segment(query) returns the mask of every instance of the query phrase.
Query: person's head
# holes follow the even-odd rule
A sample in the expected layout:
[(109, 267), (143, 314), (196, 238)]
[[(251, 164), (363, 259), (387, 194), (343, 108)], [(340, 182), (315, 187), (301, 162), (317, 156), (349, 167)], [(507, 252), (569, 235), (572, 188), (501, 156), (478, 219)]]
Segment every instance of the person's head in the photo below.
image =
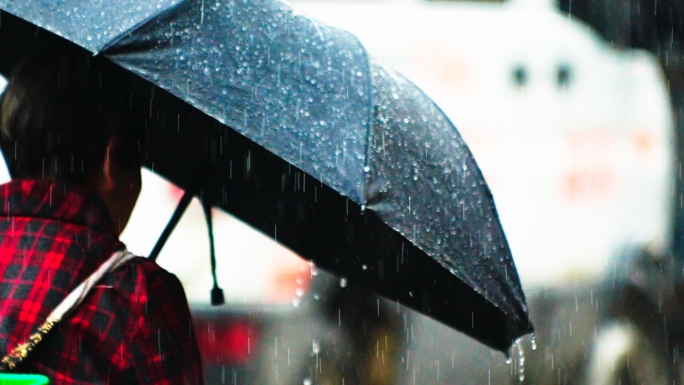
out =
[(43, 179), (91, 189), (103, 198), (116, 227), (121, 232), (125, 226), (139, 194), (141, 186), (140, 173), (143, 131), (129, 106), (129, 97), (121, 92), (120, 84), (105, 73), (91, 67), (87, 57), (44, 55), (31, 57), (17, 66), (11, 75), (6, 89), (0, 98), (0, 144), (12, 178), (19, 179)]

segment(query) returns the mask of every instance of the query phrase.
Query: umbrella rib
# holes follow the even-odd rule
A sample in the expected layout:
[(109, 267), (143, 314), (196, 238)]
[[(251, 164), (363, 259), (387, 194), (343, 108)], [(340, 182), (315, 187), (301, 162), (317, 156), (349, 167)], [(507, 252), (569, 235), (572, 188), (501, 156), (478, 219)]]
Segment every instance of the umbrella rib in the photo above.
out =
[(122, 33), (121, 33), (112, 39), (105, 45), (101, 47), (98, 51), (94, 53), (94, 57), (98, 55), (105, 52), (111, 48), (115, 47), (123, 38), (135, 31), (143, 27), (158, 18), (162, 15), (172, 12), (176, 10), (183, 4), (189, 0), (182, 0), (176, 4), (171, 7), (163, 9), (158, 12), (153, 14), (134, 25)]
[(365, 158), (363, 166), (364, 183), (361, 200), (360, 204), (364, 206), (368, 203), (368, 183), (371, 177), (371, 166), (373, 146), (372, 147), (373, 133), (373, 119), (375, 112), (376, 98), (373, 92), (373, 71), (371, 67), (371, 60), (367, 52), (364, 49), (363, 54), (365, 61), (368, 77), (367, 78), (369, 94), (368, 103), (369, 101), (369, 114), (367, 118), (367, 128), (366, 139)]

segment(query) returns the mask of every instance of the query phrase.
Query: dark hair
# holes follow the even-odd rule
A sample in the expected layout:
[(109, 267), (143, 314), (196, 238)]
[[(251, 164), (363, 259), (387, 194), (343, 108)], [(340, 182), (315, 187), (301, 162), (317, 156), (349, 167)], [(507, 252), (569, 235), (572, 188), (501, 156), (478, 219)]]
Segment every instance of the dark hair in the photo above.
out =
[(94, 65), (94, 60), (84, 55), (80, 57), (74, 56), (41, 55), (26, 59), (14, 69), (6, 89), (0, 98), (0, 144), (12, 177), (24, 179), (47, 179), (83, 186), (102, 165), (108, 140), (117, 136), (120, 145), (115, 160), (123, 167), (139, 167), (144, 144), (143, 130), (131, 107), (133, 94), (123, 90), (122, 79)]

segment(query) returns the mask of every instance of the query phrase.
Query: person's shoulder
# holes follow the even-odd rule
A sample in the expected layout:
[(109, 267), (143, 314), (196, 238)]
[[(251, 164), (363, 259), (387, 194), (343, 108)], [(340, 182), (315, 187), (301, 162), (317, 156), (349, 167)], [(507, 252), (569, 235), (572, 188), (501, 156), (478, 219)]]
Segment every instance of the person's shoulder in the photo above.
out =
[(136, 255), (116, 270), (123, 270), (127, 265), (131, 269), (144, 274), (147, 278), (166, 278), (171, 277), (175, 278), (175, 275), (169, 272), (159, 265), (154, 261), (148, 258)]
[(122, 292), (135, 293), (136, 297), (146, 297), (147, 292), (159, 294), (169, 294), (174, 295), (184, 293), (182, 285), (176, 276), (163, 268), (153, 261), (144, 257), (136, 256), (125, 263), (112, 272), (110, 275), (105, 277), (106, 284), (110, 285)]

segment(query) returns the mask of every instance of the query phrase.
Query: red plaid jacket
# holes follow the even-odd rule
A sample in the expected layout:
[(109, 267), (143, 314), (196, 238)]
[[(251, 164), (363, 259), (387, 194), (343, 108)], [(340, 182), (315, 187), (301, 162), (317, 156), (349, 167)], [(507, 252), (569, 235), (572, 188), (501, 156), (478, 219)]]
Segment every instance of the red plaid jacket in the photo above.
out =
[[(17, 371), (46, 374), (54, 384), (202, 384), (202, 366), (184, 291), (178, 279), (151, 261), (143, 258), (135, 258), (107, 275), (91, 292), (84, 302), (44, 339)], [(115, 251), (124, 247), (110, 223), (104, 204), (96, 194), (43, 181), (13, 181), (0, 186), (0, 352), (4, 355), (26, 339), (68, 293), (89, 275)]]

